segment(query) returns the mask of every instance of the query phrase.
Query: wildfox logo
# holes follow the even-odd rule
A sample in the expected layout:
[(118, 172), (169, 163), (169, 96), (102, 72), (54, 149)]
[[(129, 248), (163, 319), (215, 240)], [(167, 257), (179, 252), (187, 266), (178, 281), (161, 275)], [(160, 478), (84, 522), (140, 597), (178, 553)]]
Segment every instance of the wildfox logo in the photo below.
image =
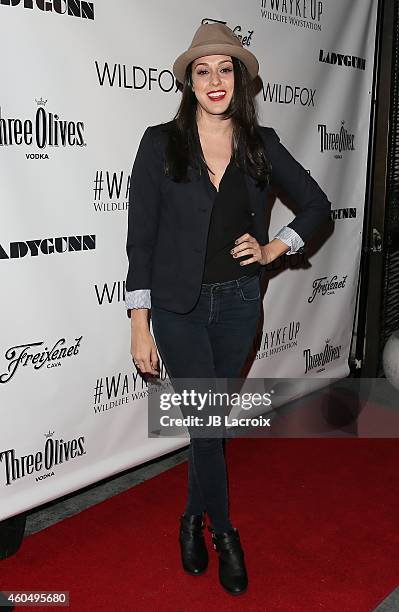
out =
[(99, 305), (102, 305), (106, 303), (110, 304), (114, 302), (121, 302), (125, 300), (125, 280), (121, 281), (114, 281), (111, 285), (106, 282), (101, 286), (96, 284), (94, 286), (97, 299)]
[(263, 99), (266, 102), (281, 104), (290, 104), (299, 105), (307, 107), (315, 107), (315, 98), (316, 90), (305, 86), (266, 82), (266, 83), (262, 85)]

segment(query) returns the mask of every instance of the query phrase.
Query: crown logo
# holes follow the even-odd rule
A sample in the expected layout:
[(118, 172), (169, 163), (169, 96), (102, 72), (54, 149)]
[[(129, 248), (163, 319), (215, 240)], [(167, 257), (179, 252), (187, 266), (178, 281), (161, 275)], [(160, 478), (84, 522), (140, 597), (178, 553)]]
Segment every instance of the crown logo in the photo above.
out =
[(332, 340), (327, 338), (325, 341), (326, 344), (329, 344), (331, 341)]
[(42, 96), (39, 100), (37, 99), (35, 99), (38, 106), (45, 106), (47, 102), (47, 100), (43, 100)]
[(54, 432), (54, 431), (52, 432), (49, 430), (50, 431), (44, 434), (46, 438), (49, 438), (53, 436)]

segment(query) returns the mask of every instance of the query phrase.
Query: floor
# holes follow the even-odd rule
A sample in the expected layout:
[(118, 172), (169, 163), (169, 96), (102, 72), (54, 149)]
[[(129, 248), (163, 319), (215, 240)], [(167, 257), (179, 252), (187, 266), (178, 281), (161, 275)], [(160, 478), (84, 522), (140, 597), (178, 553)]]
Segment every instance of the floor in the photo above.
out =
[[(46, 528), (66, 518), (74, 515), (91, 506), (101, 502), (130, 488), (187, 460), (187, 448), (174, 451), (162, 457), (150, 461), (140, 466), (127, 470), (120, 475), (111, 477), (72, 494), (49, 503), (36, 510), (29, 512), (26, 524), (25, 535), (29, 535)], [(399, 586), (372, 611), (363, 612), (399, 612)]]

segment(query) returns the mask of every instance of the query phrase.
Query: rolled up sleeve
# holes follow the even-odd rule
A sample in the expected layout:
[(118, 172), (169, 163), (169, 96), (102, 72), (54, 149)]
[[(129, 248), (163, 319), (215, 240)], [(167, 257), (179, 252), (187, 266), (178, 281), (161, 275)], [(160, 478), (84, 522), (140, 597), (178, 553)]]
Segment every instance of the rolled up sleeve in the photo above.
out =
[(301, 253), (305, 251), (304, 242), (300, 236), (291, 227), (283, 226), (279, 231), (273, 238), (276, 238), (280, 240), (290, 247), (288, 251), (284, 254), (291, 255), (297, 253)]
[(127, 309), (144, 308), (151, 309), (151, 289), (136, 289), (138, 290), (128, 291), (125, 294), (125, 304)]

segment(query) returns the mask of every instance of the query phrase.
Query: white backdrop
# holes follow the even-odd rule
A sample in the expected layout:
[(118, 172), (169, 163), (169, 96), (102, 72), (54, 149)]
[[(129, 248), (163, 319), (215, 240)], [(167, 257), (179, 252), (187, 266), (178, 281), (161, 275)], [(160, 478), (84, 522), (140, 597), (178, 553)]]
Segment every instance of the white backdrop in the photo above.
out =
[[(187, 439), (147, 438), (147, 387), (132, 365), (130, 354), (130, 323), (123, 303), (127, 261), (125, 252), (129, 175), (138, 144), (146, 127), (172, 118), (180, 100), (171, 69), (174, 59), (188, 46), (197, 27), (204, 19), (225, 21), (259, 58), (263, 86), (257, 97), (260, 124), (273, 126), (283, 143), (320, 184), (333, 204), (332, 227), (307, 256), (286, 256), (283, 270), (271, 271), (264, 303), (264, 326), (250, 377), (286, 377), (339, 378), (347, 375), (361, 245), (377, 0), (306, 0), (285, 3), (269, 0), (233, 4), (225, 0), (145, 3), (129, 0), (84, 2), (0, 0), (1, 89), (0, 94), (1, 223), (0, 230), (1, 307), (0, 362), (1, 423), (0, 438), (0, 520), (189, 443)], [(294, 210), (277, 200), (272, 210), (269, 236), (293, 218)], [(321, 366), (308, 370), (310, 358), (326, 349), (335, 357)]]

